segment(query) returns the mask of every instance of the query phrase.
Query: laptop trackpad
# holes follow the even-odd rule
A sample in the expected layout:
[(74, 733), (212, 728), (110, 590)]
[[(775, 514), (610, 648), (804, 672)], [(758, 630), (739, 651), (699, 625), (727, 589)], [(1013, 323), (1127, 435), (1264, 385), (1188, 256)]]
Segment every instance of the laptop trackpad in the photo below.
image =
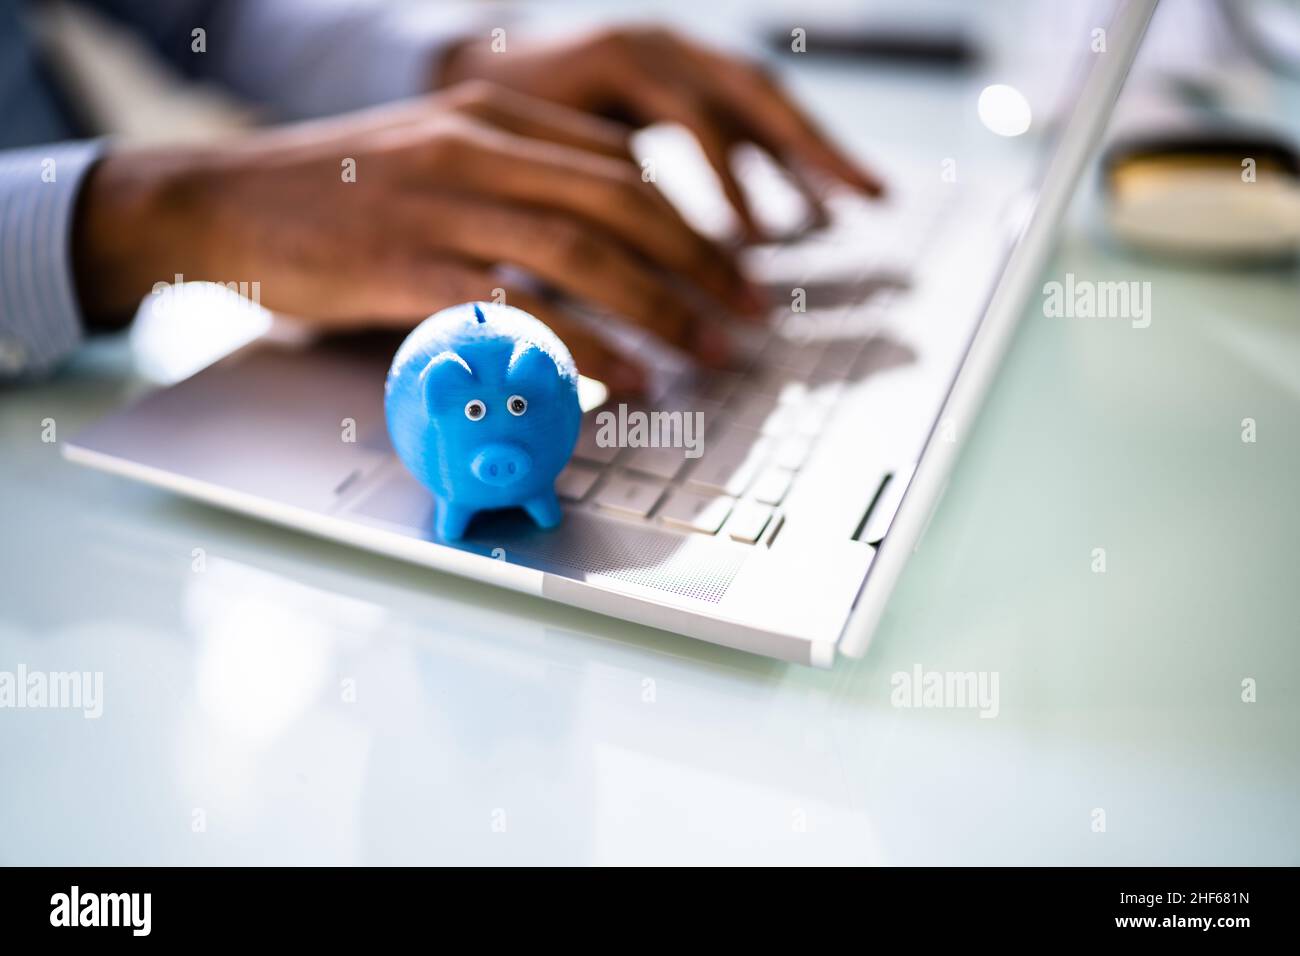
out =
[(315, 511), (332, 511), (341, 492), (393, 458), (383, 415), (384, 359), (327, 349), (298, 349), (259, 343), (170, 388), (155, 392), (79, 434), (73, 443), (80, 448), (232, 490)]

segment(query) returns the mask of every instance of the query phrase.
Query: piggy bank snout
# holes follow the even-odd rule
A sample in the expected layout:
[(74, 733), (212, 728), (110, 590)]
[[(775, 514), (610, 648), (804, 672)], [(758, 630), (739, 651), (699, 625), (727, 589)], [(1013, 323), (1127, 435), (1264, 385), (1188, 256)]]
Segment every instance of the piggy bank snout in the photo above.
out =
[(506, 443), (498, 443), (488, 445), (479, 450), (472, 460), (470, 468), (473, 475), (488, 486), (503, 487), (513, 484), (526, 476), (532, 468), (532, 460), (528, 452), (518, 445)]

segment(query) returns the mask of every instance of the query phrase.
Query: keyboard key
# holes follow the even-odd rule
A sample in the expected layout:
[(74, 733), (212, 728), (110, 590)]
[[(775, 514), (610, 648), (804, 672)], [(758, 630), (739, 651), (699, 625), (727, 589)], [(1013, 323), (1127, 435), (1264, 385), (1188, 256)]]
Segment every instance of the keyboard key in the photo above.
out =
[(800, 287), (805, 277), (816, 264), (816, 250), (813, 243), (806, 241), (792, 244), (767, 246), (762, 249), (762, 255), (752, 254), (746, 263), (754, 277), (768, 288), (770, 299), (783, 311), (788, 311), (792, 289)]
[(734, 424), (743, 428), (758, 430), (763, 428), (767, 420), (775, 411), (779, 403), (775, 395), (747, 392), (734, 397), (728, 409), (728, 413)]
[(736, 505), (726, 526), (726, 534), (734, 540), (746, 543), (755, 543), (762, 534), (771, 519), (773, 512), (771, 508), (753, 501), (742, 501)]
[(791, 470), (796, 470), (802, 466), (811, 450), (811, 442), (807, 437), (799, 435), (791, 435), (781, 441), (774, 455), (774, 463), (779, 466)]
[(763, 438), (758, 432), (733, 426), (706, 443), (703, 457), (693, 465), (687, 477), (689, 484), (739, 497), (753, 478), (767, 453), (770, 440)]
[(595, 495), (593, 501), (599, 507), (637, 517), (647, 517), (664, 492), (664, 484), (635, 478), (619, 472), (614, 472), (604, 482)]
[(771, 356), (765, 353), (764, 358), (774, 366), (791, 374), (801, 380), (807, 380), (812, 374), (822, 358), (825, 347), (820, 344), (813, 343), (805, 345), (788, 345), (775, 351)]
[(670, 447), (646, 447), (633, 449), (623, 463), (624, 467), (665, 480), (673, 480), (681, 470), (687, 460), (686, 449)]
[(898, 367), (912, 365), (916, 360), (916, 354), (910, 347), (887, 336), (874, 336), (864, 344), (859, 354), (853, 374), (855, 380), (865, 379)]
[[(787, 338), (804, 343), (803, 348), (821, 344), (824, 348), (830, 340), (839, 338), (848, 311), (856, 306), (846, 303), (837, 305), (812, 309), (805, 313), (792, 313), (786, 317), (781, 326), (781, 331)], [(806, 379), (811, 379), (813, 368), (802, 376)]]
[(824, 382), (841, 381), (849, 377), (858, 356), (859, 348), (841, 346), (827, 349), (813, 374), (814, 381)]
[(596, 438), (598, 430), (595, 419), (596, 415), (591, 412), (584, 416), (578, 441), (573, 454), (576, 458), (602, 465), (611, 463), (617, 456), (620, 450), (616, 445), (602, 447), (597, 444)]
[[(705, 432), (720, 418), (721, 403), (690, 392), (675, 391), (656, 400), (652, 407), (642, 408), (652, 417), (648, 419), (650, 434), (671, 435), (684, 440), (688, 429), (691, 439)], [(654, 418), (655, 413), (667, 413), (672, 417), (668, 419)]]
[(695, 409), (703, 413), (703, 427), (706, 434), (713, 428), (725, 417), (720, 403), (709, 400), (703, 400), (695, 403)]
[(570, 464), (557, 476), (555, 486), (559, 497), (574, 501), (581, 501), (591, 489), (600, 475), (600, 470), (574, 462)]
[(734, 391), (740, 380), (740, 376), (732, 373), (715, 371), (702, 374), (698, 387), (698, 393), (702, 399), (720, 404), (726, 401)]
[(776, 397), (780, 402), (790, 401), (799, 397), (806, 392), (808, 375), (801, 375), (787, 369), (763, 366), (746, 379), (742, 386), (753, 392)]
[(830, 414), (830, 409), (828, 405), (820, 401), (811, 399), (799, 407), (795, 430), (800, 434), (811, 438), (819, 435), (825, 426)]
[(780, 436), (794, 431), (800, 418), (800, 408), (795, 404), (779, 404), (762, 423), (760, 430), (763, 434), (771, 436)]
[(800, 408), (808, 402), (810, 393), (807, 386), (802, 383), (793, 383), (780, 393), (767, 393), (742, 391), (735, 395), (726, 412), (737, 425), (776, 434), (793, 429)]
[(715, 534), (731, 512), (735, 499), (723, 496), (679, 489), (672, 491), (659, 512), (658, 517), (667, 524), (709, 534)]
[(758, 477), (751, 490), (751, 494), (754, 499), (765, 504), (776, 505), (780, 503), (788, 491), (793, 480), (794, 473), (785, 469), (776, 467), (767, 467)]
[(827, 381), (813, 386), (809, 393), (809, 400), (826, 410), (840, 401), (844, 391), (844, 383), (840, 381)]

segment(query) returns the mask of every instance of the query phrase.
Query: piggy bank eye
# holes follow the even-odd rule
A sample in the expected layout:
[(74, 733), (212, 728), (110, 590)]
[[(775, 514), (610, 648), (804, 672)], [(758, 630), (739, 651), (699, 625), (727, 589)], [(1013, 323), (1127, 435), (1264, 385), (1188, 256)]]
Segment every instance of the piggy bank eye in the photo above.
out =
[(510, 413), (515, 416), (521, 416), (526, 412), (528, 405), (527, 400), (521, 396), (516, 394), (509, 397), (507, 401), (507, 407)]
[(472, 421), (477, 421), (483, 418), (486, 413), (486, 406), (484, 402), (477, 399), (469, 401), (464, 408), (465, 416)]

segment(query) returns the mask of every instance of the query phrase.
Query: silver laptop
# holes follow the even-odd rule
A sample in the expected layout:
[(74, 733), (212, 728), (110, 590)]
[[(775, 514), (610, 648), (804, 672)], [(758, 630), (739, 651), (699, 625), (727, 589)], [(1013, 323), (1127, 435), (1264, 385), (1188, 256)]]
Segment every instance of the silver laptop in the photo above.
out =
[[(556, 483), (567, 512), (559, 529), (541, 532), (521, 513), (505, 511), (479, 517), (463, 542), (441, 542), (433, 531), (433, 500), (398, 462), (389, 446), (383, 412), (383, 381), (396, 341), (370, 337), (291, 343), (261, 338), (187, 379), (112, 415), (64, 446), (68, 458), (281, 524), (416, 563), (750, 652), (821, 667), (865, 651), (890, 593), (936, 506), (956, 454), (1046, 259), (1058, 222), (1101, 133), (1154, 7), (1154, 0), (1129, 0), (1050, 46), (1025, 40), (1027, 58), (1049, 52), (1055, 82), (998, 83), (999, 63), (962, 81), (954, 102), (982, 127), (962, 135), (1007, 142), (978, 158), (897, 155), (894, 166), (926, 174), (889, 176), (894, 194), (885, 204), (833, 195), (830, 226), (747, 252), (747, 268), (781, 303), (766, 327), (743, 330), (735, 372), (702, 374), (664, 355), (645, 405), (620, 410), (586, 382), (584, 430), (572, 462)], [(683, 448), (621, 447), (596, 440), (599, 412), (699, 411), (705, 424), (698, 458)], [(703, 171), (696, 183), (676, 179), (668, 195), (705, 229), (709, 184)], [(890, 173), (888, 136), (873, 142), (871, 162)], [(779, 205), (779, 188), (758, 186), (755, 200)]]

